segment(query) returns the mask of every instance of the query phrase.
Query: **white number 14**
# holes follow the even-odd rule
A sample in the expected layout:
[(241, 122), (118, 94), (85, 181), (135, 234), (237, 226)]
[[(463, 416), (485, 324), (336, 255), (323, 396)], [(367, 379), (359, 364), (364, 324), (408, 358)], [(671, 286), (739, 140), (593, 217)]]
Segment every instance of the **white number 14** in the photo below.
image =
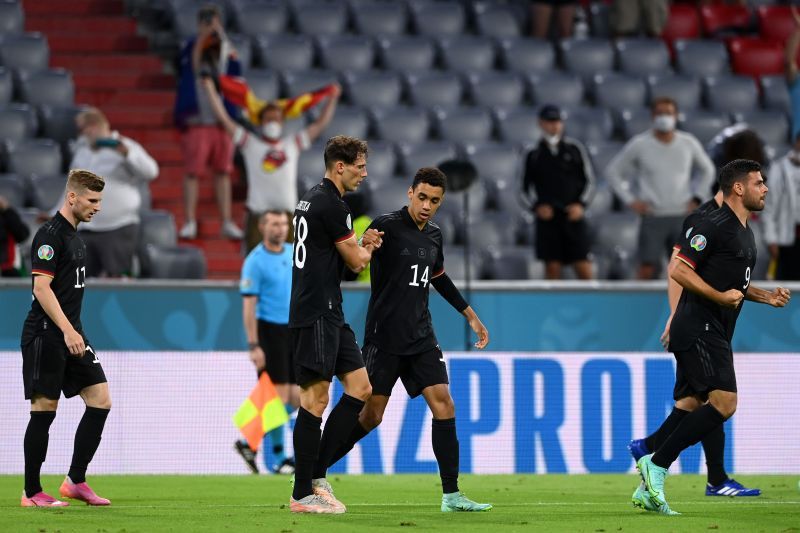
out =
[(409, 284), (411, 286), (420, 286), (421, 281), (423, 287), (427, 287), (429, 279), (429, 268), (430, 267), (426, 266), (418, 282), (417, 278), (419, 265), (414, 264), (410, 267), (413, 271), (412, 280)]

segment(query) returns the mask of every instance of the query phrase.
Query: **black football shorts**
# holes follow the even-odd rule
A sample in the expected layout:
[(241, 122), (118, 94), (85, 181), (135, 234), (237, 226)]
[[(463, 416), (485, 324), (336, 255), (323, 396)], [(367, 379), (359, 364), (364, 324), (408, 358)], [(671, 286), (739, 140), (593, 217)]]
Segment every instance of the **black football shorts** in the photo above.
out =
[(346, 324), (339, 326), (324, 317), (319, 317), (311, 326), (298, 328), (290, 328), (291, 345), (294, 353), (296, 383), (301, 386), (320, 380), (331, 381), (334, 376), (340, 376), (364, 367), (363, 358), (352, 329)]
[(86, 387), (108, 381), (98, 358), (88, 340), (84, 337), (86, 351), (82, 357), (71, 356), (62, 336), (57, 335), (41, 334), (34, 337), (27, 345), (22, 346), (24, 391), (26, 399), (32, 399), (35, 394), (40, 394), (49, 399), (58, 400), (62, 392), (66, 398), (73, 397)]
[(288, 325), (281, 325), (259, 320), (257, 324), (259, 344), (265, 355), (265, 370), (274, 384), (293, 384), (295, 380), (294, 364), (292, 354), (289, 330)]
[(374, 395), (390, 396), (397, 379), (401, 379), (408, 394), (412, 399), (419, 396), (426, 387), (441, 384), (449, 384), (446, 365), (441, 350), (437, 347), (422, 353), (411, 355), (393, 355), (381, 350), (372, 344), (364, 346), (364, 357), (369, 378)]
[(715, 334), (706, 332), (699, 336), (688, 350), (674, 352), (677, 363), (676, 372), (676, 379), (673, 396), (676, 401), (682, 398), (690, 396), (697, 396), (706, 397), (710, 391), (717, 390), (732, 392), (737, 392), (736, 379), (732, 352), (729, 342)]

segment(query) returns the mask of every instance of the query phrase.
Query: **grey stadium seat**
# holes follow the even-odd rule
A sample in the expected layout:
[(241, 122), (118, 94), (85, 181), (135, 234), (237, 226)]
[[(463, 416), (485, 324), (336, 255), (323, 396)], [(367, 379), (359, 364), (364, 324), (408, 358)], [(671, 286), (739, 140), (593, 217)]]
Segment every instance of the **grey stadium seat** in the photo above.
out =
[(624, 143), (616, 141), (604, 141), (606, 142), (587, 143), (586, 147), (591, 157), (594, 169), (599, 181), (604, 180), (603, 175), (608, 164), (615, 155), (620, 152), (624, 145)]
[(375, 36), (398, 35), (406, 33), (408, 25), (408, 11), (403, 2), (383, 2), (377, 1), (361, 5), (353, 9), (355, 27), (358, 33)]
[(618, 111), (624, 109), (638, 109), (646, 106), (647, 94), (647, 89), (644, 81), (640, 78), (622, 74), (597, 74), (593, 80), (593, 91), (595, 104)]
[(663, 74), (671, 71), (669, 51), (663, 40), (659, 39), (623, 39), (617, 40), (615, 45), (618, 63), (620, 70), (626, 73), (634, 75)]
[(431, 69), (436, 59), (436, 49), (433, 42), (429, 37), (419, 36), (392, 36), (380, 40), (379, 44), (380, 48), (381, 62), (384, 68), (400, 71), (421, 71)]
[[(321, 179), (325, 172), (324, 157), (323, 158), (325, 142), (317, 141), (307, 150), (301, 152), (298, 163), (298, 178), (308, 177), (317, 180)], [(369, 171), (369, 160), (368, 162), (368, 173)]]
[(538, 127), (538, 113), (536, 108), (532, 107), (521, 107), (497, 111), (497, 123), (500, 137), (507, 142), (519, 143), (527, 146), (531, 146), (539, 141), (541, 133)]
[(605, 257), (609, 264), (614, 265), (611, 269), (610, 277), (614, 279), (626, 279), (632, 275), (633, 260), (637, 251), (639, 227), (639, 216), (631, 212), (622, 213), (607, 213), (588, 221), (591, 227), (596, 228), (596, 235), (592, 249), (597, 255)]
[(562, 106), (576, 106), (582, 104), (584, 97), (584, 88), (581, 79), (577, 74), (554, 72), (547, 74), (535, 74), (527, 77), (531, 96), (534, 103), (541, 105), (550, 103)]
[(64, 175), (58, 175), (54, 176), (33, 176), (31, 180), (35, 191), (36, 207), (44, 211), (48, 212), (53, 209), (60, 207), (60, 204), (64, 202), (66, 183), (66, 179)]
[(445, 35), (458, 35), (464, 32), (466, 20), (464, 9), (460, 3), (456, 2), (433, 2), (420, 5), (417, 9), (412, 8), (414, 24), (417, 33), (424, 35), (440, 36)]
[(23, 104), (12, 104), (0, 109), (0, 130), (3, 141), (14, 143), (33, 137), (36, 132), (37, 124), (36, 115), (33, 109), (29, 105)]
[(609, 5), (602, 2), (591, 2), (589, 8), (589, 19), (591, 35), (596, 38), (608, 38), (611, 34), (610, 24)]
[(467, 145), (465, 151), (468, 158), (475, 166), (481, 179), (490, 177), (509, 180), (514, 179), (520, 174), (522, 159), (522, 154), (516, 145), (508, 143), (481, 143), (483, 144)]
[(345, 35), (341, 36), (325, 36), (317, 38), (323, 67), (334, 70), (367, 70), (373, 67), (376, 55), (372, 38), (358, 35)]
[(146, 249), (147, 257), (147, 268), (146, 277), (161, 279), (204, 279), (206, 275), (206, 261), (201, 249), (188, 245), (169, 247), (163, 247), (155, 245), (147, 245)]
[(401, 172), (409, 177), (414, 175), (419, 168), (426, 167), (435, 167), (439, 164), (447, 160), (454, 159), (458, 156), (458, 150), (456, 144), (452, 142), (442, 141), (431, 141), (417, 144), (407, 143), (400, 144), (398, 148)]
[(40, 108), (41, 114), (42, 130), (43, 136), (53, 139), (61, 143), (66, 143), (71, 140), (77, 138), (79, 134), (75, 120), (77, 114), (81, 111), (82, 107), (72, 106), (49, 106), (45, 105)]
[(677, 70), (682, 73), (701, 77), (710, 76), (715, 76), (729, 72), (729, 59), (724, 43), (720, 41), (704, 39), (705, 40), (677, 40), (674, 44)]
[[(463, 248), (459, 246), (447, 246), (444, 251), (444, 263), (445, 271), (452, 280), (463, 280), (467, 278), (466, 274), (465, 259), (470, 266), (470, 272), (469, 279), (474, 280), (479, 279), (482, 269), (482, 261), (479, 254), (473, 251), (467, 256)], [(447, 201), (453, 201), (449, 197)]]
[(407, 75), (407, 80), (410, 99), (413, 105), (428, 107), (437, 106), (456, 106), (461, 103), (464, 93), (461, 77), (457, 73), (449, 72), (433, 71)]
[(483, 212), (473, 214), (472, 220), (466, 225), (456, 225), (456, 242), (464, 244), (469, 237), (469, 244), (472, 249), (478, 251), (483, 251), (491, 247), (514, 245), (514, 233), (508, 230), (513, 226), (513, 215), (506, 212)]
[(535, 279), (541, 277), (541, 269), (534, 266), (537, 261), (530, 246), (510, 246), (498, 247), (488, 248), (484, 253), (482, 278), (493, 280), (518, 280)]
[(704, 80), (705, 104), (712, 110), (731, 112), (747, 112), (757, 108), (759, 98), (757, 85), (751, 76), (724, 75), (717, 77), (709, 77)]
[(26, 204), (26, 186), (24, 180), (19, 176), (12, 174), (0, 174), (0, 196), (3, 196), (13, 207), (20, 208)]
[(253, 69), (247, 72), (247, 84), (256, 96), (261, 99), (268, 101), (276, 99), (280, 96), (280, 83), (279, 78), (276, 72), (272, 70), (262, 69)]
[(289, 24), (289, 14), (285, 3), (278, 1), (267, 1), (261, 0), (257, 2), (247, 2), (240, 5), (234, 4), (234, 12), (239, 30), (243, 34), (255, 37), (266, 34), (277, 34), (286, 32)]
[(614, 66), (614, 51), (609, 41), (604, 39), (588, 39), (584, 40), (566, 39), (559, 43), (562, 63), (567, 70), (587, 78), (591, 77), (595, 74), (613, 70)]
[(254, 55), (250, 36), (238, 34), (229, 34), (228, 37), (232, 45), (236, 50), (242, 69), (246, 72), (254, 64), (253, 57)]
[(22, 1), (7, 1), (0, 2), (0, 35), (5, 34), (12, 34), (24, 31), (24, 15), (22, 7)]
[(325, 132), (328, 137), (339, 135), (344, 135), (363, 139), (367, 137), (367, 133), (369, 128), (369, 119), (366, 111), (362, 108), (355, 106), (349, 106), (341, 105), (336, 108), (335, 114), (331, 122), (327, 127)]
[(618, 122), (619, 130), (623, 139), (627, 140), (634, 136), (647, 130), (652, 127), (652, 112), (646, 108), (641, 108), (633, 110), (624, 110), (618, 114)]
[(311, 68), (314, 60), (314, 47), (312, 37), (303, 35), (292, 35), (278, 34), (280, 35), (260, 36), (254, 41), (261, 65), (267, 68), (278, 70), (301, 70)]
[(610, 113), (607, 109), (597, 108), (578, 107), (564, 110), (565, 116), (565, 130), (566, 134), (586, 142), (593, 142), (610, 140), (613, 136), (614, 123)]
[(23, 75), (21, 82), (21, 91), (23, 100), (33, 105), (43, 105), (64, 106), (73, 104), (75, 91), (73, 81), (70, 72), (62, 69), (55, 69)]
[(9, 69), (0, 66), (0, 106), (8, 104), (11, 101), (13, 93), (13, 81), (11, 72)]
[[(467, 191), (468, 195), (467, 204), (468, 202), (469, 216), (473, 218), (482, 216), (487, 206), (489, 197), (483, 183), (479, 181), (470, 186)], [(463, 211), (465, 191), (451, 191), (447, 193), (447, 200), (441, 205), (440, 212), (442, 215), (446, 214), (451, 217), (456, 226), (463, 225)], [(455, 235), (458, 239), (458, 230)]]
[(337, 82), (338, 80), (335, 72), (329, 70), (315, 69), (301, 71), (284, 71), (283, 78), (285, 92), (288, 97), (294, 97), (307, 92), (318, 90), (329, 84)]
[(525, 95), (525, 82), (519, 74), (512, 72), (486, 72), (470, 75), (468, 79), (471, 98), (474, 104), (485, 106), (502, 106), (507, 107), (518, 106), (523, 102)]
[(374, 176), (385, 177), (395, 175), (397, 168), (397, 156), (394, 144), (380, 141), (369, 141), (368, 152), (367, 168), (370, 179)]
[(503, 39), (500, 44), (502, 63), (506, 69), (524, 73), (546, 73), (555, 69), (555, 52), (551, 43), (544, 40), (522, 37), (521, 38)]
[(346, 3), (335, 1), (315, 2), (301, 2), (293, 4), (295, 24), (300, 32), (309, 35), (332, 35), (345, 33), (348, 25), (348, 12)]
[(489, 140), (493, 132), (493, 122), (491, 114), (487, 109), (478, 107), (464, 107), (436, 111), (437, 131), (440, 138), (458, 142), (483, 142)]
[(731, 124), (730, 118), (727, 113), (720, 111), (695, 111), (685, 115), (685, 116), (678, 126), (682, 129), (691, 133), (696, 136), (704, 146), (717, 134), (724, 128)]
[(676, 101), (679, 111), (690, 111), (696, 109), (701, 106), (702, 88), (700, 80), (694, 76), (681, 74), (673, 75), (659, 75), (649, 76), (647, 80), (650, 101), (658, 97), (669, 97)]
[(410, 185), (410, 180), (399, 178), (395, 179), (384, 180), (379, 183), (366, 181), (369, 183), (371, 194), (371, 204), (370, 214), (374, 217), (397, 210), (408, 203), (407, 192)]
[(345, 82), (346, 94), (350, 102), (357, 105), (390, 107), (398, 104), (402, 98), (403, 90), (403, 84), (399, 75), (395, 72), (371, 70), (373, 71), (345, 73)]
[(34, 72), (47, 69), (49, 65), (49, 49), (46, 37), (39, 33), (27, 33), (16, 35), (7, 35), (0, 42), (0, 64), (6, 67), (19, 72)]
[(496, 38), (512, 38), (520, 36), (522, 30), (517, 12), (507, 5), (486, 5), (478, 12), (476, 12), (475, 21), (477, 28), (479, 34)]
[(760, 79), (763, 92), (763, 103), (766, 108), (782, 110), (788, 113), (791, 107), (790, 97), (786, 83), (786, 78), (780, 74), (773, 76), (762, 76)]
[(783, 111), (775, 110), (758, 110), (745, 113), (736, 114), (735, 117), (736, 122), (744, 122), (762, 138), (768, 145), (775, 146), (781, 146), (791, 142), (790, 135), (790, 124), (787, 116)]
[(9, 155), (9, 170), (21, 176), (39, 175), (46, 176), (59, 174), (62, 170), (62, 156), (58, 145), (55, 141), (47, 139), (26, 140), (16, 145)]
[(153, 210), (141, 214), (140, 231), (140, 240), (142, 244), (147, 245), (149, 244), (166, 247), (175, 246), (177, 243), (177, 235), (175, 221), (171, 212), (160, 210)]
[(373, 121), (374, 129), (380, 139), (392, 142), (398, 142), (421, 143), (428, 138), (431, 124), (430, 117), (425, 109), (399, 106), (392, 108), (374, 108), (373, 113)]
[(439, 39), (439, 46), (441, 51), (443, 64), (446, 69), (458, 71), (485, 71), (494, 68), (496, 61), (496, 52), (494, 43), (489, 37), (460, 35)]

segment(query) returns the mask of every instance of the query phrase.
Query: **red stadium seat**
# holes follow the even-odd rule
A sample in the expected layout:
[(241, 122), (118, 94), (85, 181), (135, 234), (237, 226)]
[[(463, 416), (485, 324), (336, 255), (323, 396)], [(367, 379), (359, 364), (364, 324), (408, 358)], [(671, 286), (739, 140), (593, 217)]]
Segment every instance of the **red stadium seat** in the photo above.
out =
[(759, 6), (757, 11), (758, 15), (759, 31), (762, 39), (776, 41), (783, 43), (788, 39), (797, 26), (792, 14), (789, 6)]
[(670, 14), (661, 36), (667, 43), (671, 47), (673, 41), (677, 39), (692, 39), (700, 37), (700, 17), (697, 8), (691, 5), (683, 4), (672, 4), (670, 7)]
[(739, 5), (706, 5), (701, 7), (700, 12), (703, 29), (707, 35), (712, 35), (724, 30), (746, 30), (750, 25), (751, 15), (748, 7)]
[(751, 38), (736, 38), (728, 41), (728, 45), (733, 71), (738, 74), (756, 77), (766, 75), (781, 74), (784, 70), (784, 53), (782, 45), (778, 42)]

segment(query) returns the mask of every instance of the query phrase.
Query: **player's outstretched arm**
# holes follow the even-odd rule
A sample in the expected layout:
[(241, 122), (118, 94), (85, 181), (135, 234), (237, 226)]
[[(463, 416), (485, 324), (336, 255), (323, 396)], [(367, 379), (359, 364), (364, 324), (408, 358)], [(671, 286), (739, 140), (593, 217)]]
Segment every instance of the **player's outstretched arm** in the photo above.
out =
[(358, 273), (364, 270), (371, 260), (373, 251), (380, 247), (380, 243), (374, 243), (361, 246), (358, 243), (354, 235), (349, 238), (335, 244), (338, 252), (342, 257), (347, 267), (353, 272)]
[(716, 290), (707, 283), (687, 264), (679, 257), (671, 262), (669, 268), (670, 277), (684, 288), (708, 299), (724, 307), (737, 308), (741, 303), (744, 297), (743, 293), (737, 289), (731, 289), (724, 292), (720, 292)]
[(783, 307), (787, 305), (791, 297), (791, 291), (782, 287), (778, 287), (771, 291), (755, 286), (751, 284), (747, 291), (745, 298), (747, 300), (768, 305), (775, 307)]
[(467, 319), (471, 328), (478, 335), (478, 339), (474, 346), (479, 349), (485, 348), (489, 342), (489, 334), (486, 328), (472, 308), (468, 306), (462, 313)]
[(44, 275), (34, 275), (33, 295), (40, 304), (45, 312), (52, 321), (64, 334), (64, 341), (71, 355), (81, 357), (84, 355), (85, 347), (83, 337), (74, 328), (64, 313), (51, 287), (52, 277)]

